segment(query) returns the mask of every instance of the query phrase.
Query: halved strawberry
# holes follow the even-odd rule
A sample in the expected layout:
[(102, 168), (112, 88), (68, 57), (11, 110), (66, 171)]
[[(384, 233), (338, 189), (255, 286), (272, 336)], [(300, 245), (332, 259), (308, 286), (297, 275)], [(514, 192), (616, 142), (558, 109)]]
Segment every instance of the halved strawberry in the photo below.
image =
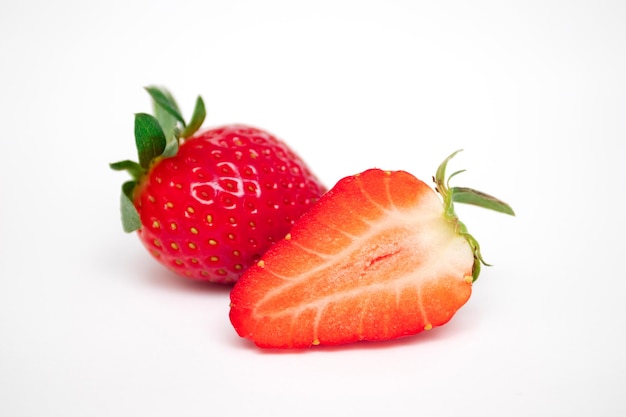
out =
[(259, 347), (291, 348), (340, 344), (365, 340), (380, 341), (411, 335), (445, 324), (468, 299), (483, 262), (478, 243), (467, 231), (454, 212), (453, 202), (468, 203), (513, 215), (513, 211), (507, 204), (488, 195), (468, 188), (450, 187), (444, 177), (447, 164), (457, 151), (441, 164), (434, 179), (443, 200), (428, 186), (407, 172), (373, 169), (342, 179), (328, 192), (297, 222), (288, 235), (269, 250), (258, 263), (246, 272), (231, 292), (230, 319), (239, 336), (253, 340)]

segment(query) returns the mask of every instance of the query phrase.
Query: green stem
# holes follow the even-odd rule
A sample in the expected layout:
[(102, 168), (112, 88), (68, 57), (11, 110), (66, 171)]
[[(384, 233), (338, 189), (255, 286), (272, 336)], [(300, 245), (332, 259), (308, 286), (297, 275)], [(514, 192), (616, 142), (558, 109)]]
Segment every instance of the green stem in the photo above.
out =
[(472, 250), (474, 257), (474, 264), (472, 273), (474, 282), (478, 277), (481, 269), (481, 265), (490, 266), (483, 259), (478, 241), (468, 232), (467, 228), (459, 219), (455, 212), (454, 207), (454, 202), (474, 205), (480, 207), (511, 215), (515, 215), (513, 209), (506, 203), (488, 194), (466, 187), (449, 187), (450, 179), (464, 171), (465, 170), (457, 171), (446, 178), (446, 171), (448, 162), (457, 154), (462, 150), (457, 150), (445, 159), (440, 165), (437, 170), (434, 180), (436, 184), (436, 189), (443, 199), (445, 218), (454, 225), (456, 233), (464, 237)]

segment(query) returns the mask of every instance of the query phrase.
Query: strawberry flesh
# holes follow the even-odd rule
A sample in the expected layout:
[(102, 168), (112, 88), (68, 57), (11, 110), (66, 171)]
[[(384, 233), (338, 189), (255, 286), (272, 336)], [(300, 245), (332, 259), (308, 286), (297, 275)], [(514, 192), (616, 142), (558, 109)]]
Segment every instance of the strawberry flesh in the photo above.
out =
[(391, 172), (373, 169), (341, 180), (312, 207), (295, 225), (288, 236), (270, 248), (260, 261), (245, 273), (231, 292), (230, 321), (240, 336), (251, 340), (260, 347), (299, 348), (320, 344), (333, 345), (366, 340), (386, 340), (414, 334), (445, 324), (470, 297), (472, 285), (472, 272), (475, 258), (467, 239), (458, 233), (455, 222), (446, 217), (441, 199), (431, 188), (404, 170)]

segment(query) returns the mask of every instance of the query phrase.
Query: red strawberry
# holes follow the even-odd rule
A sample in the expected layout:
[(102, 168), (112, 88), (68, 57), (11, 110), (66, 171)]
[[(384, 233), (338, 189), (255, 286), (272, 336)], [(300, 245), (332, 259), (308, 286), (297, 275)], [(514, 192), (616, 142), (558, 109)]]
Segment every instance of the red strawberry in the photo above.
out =
[(156, 259), (171, 270), (184, 277), (219, 283), (232, 283), (271, 246), (288, 232), (294, 223), (319, 197), (326, 190), (298, 156), (284, 143), (265, 131), (242, 125), (225, 126), (196, 133), (205, 118), (204, 104), (199, 96), (191, 123), (185, 124), (173, 98), (167, 91), (151, 87), (148, 91), (154, 98), (156, 118), (146, 114), (136, 114), (135, 133), (140, 162), (124, 161), (110, 165), (114, 169), (128, 171), (134, 178), (123, 185), (122, 202), (122, 219), (126, 232), (137, 230), (141, 241)]
[(513, 215), (512, 209), (504, 203), (490, 196), (468, 188), (449, 188), (445, 178), (446, 165), (455, 152), (440, 165), (435, 180), (444, 203), (431, 188), (407, 172), (373, 169), (342, 179), (296, 222), (290, 233), (267, 252), (258, 263), (246, 272), (232, 290), (230, 319), (239, 336), (253, 340), (259, 347), (298, 348), (314, 345), (333, 345), (365, 340), (380, 341), (411, 335), (445, 324), (470, 297), (473, 282), (478, 276), (482, 259), (478, 244), (457, 217), (453, 209), (453, 202), (469, 203)]

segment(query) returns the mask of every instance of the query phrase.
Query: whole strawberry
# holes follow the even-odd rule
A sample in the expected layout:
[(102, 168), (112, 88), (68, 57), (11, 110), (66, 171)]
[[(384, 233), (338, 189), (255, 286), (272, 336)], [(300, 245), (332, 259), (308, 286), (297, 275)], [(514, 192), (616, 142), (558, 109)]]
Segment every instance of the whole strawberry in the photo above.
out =
[(139, 162), (123, 161), (111, 164), (111, 169), (128, 171), (134, 179), (123, 184), (121, 203), (123, 227), (126, 232), (137, 231), (142, 243), (160, 263), (183, 277), (218, 283), (232, 283), (274, 243), (284, 237), (294, 223), (326, 190), (303, 162), (286, 144), (263, 130), (243, 125), (230, 125), (197, 132), (205, 118), (204, 102), (199, 96), (190, 122), (186, 124), (172, 95), (166, 90), (154, 87), (147, 87), (154, 102), (155, 117), (142, 113), (135, 115), (135, 133)]

